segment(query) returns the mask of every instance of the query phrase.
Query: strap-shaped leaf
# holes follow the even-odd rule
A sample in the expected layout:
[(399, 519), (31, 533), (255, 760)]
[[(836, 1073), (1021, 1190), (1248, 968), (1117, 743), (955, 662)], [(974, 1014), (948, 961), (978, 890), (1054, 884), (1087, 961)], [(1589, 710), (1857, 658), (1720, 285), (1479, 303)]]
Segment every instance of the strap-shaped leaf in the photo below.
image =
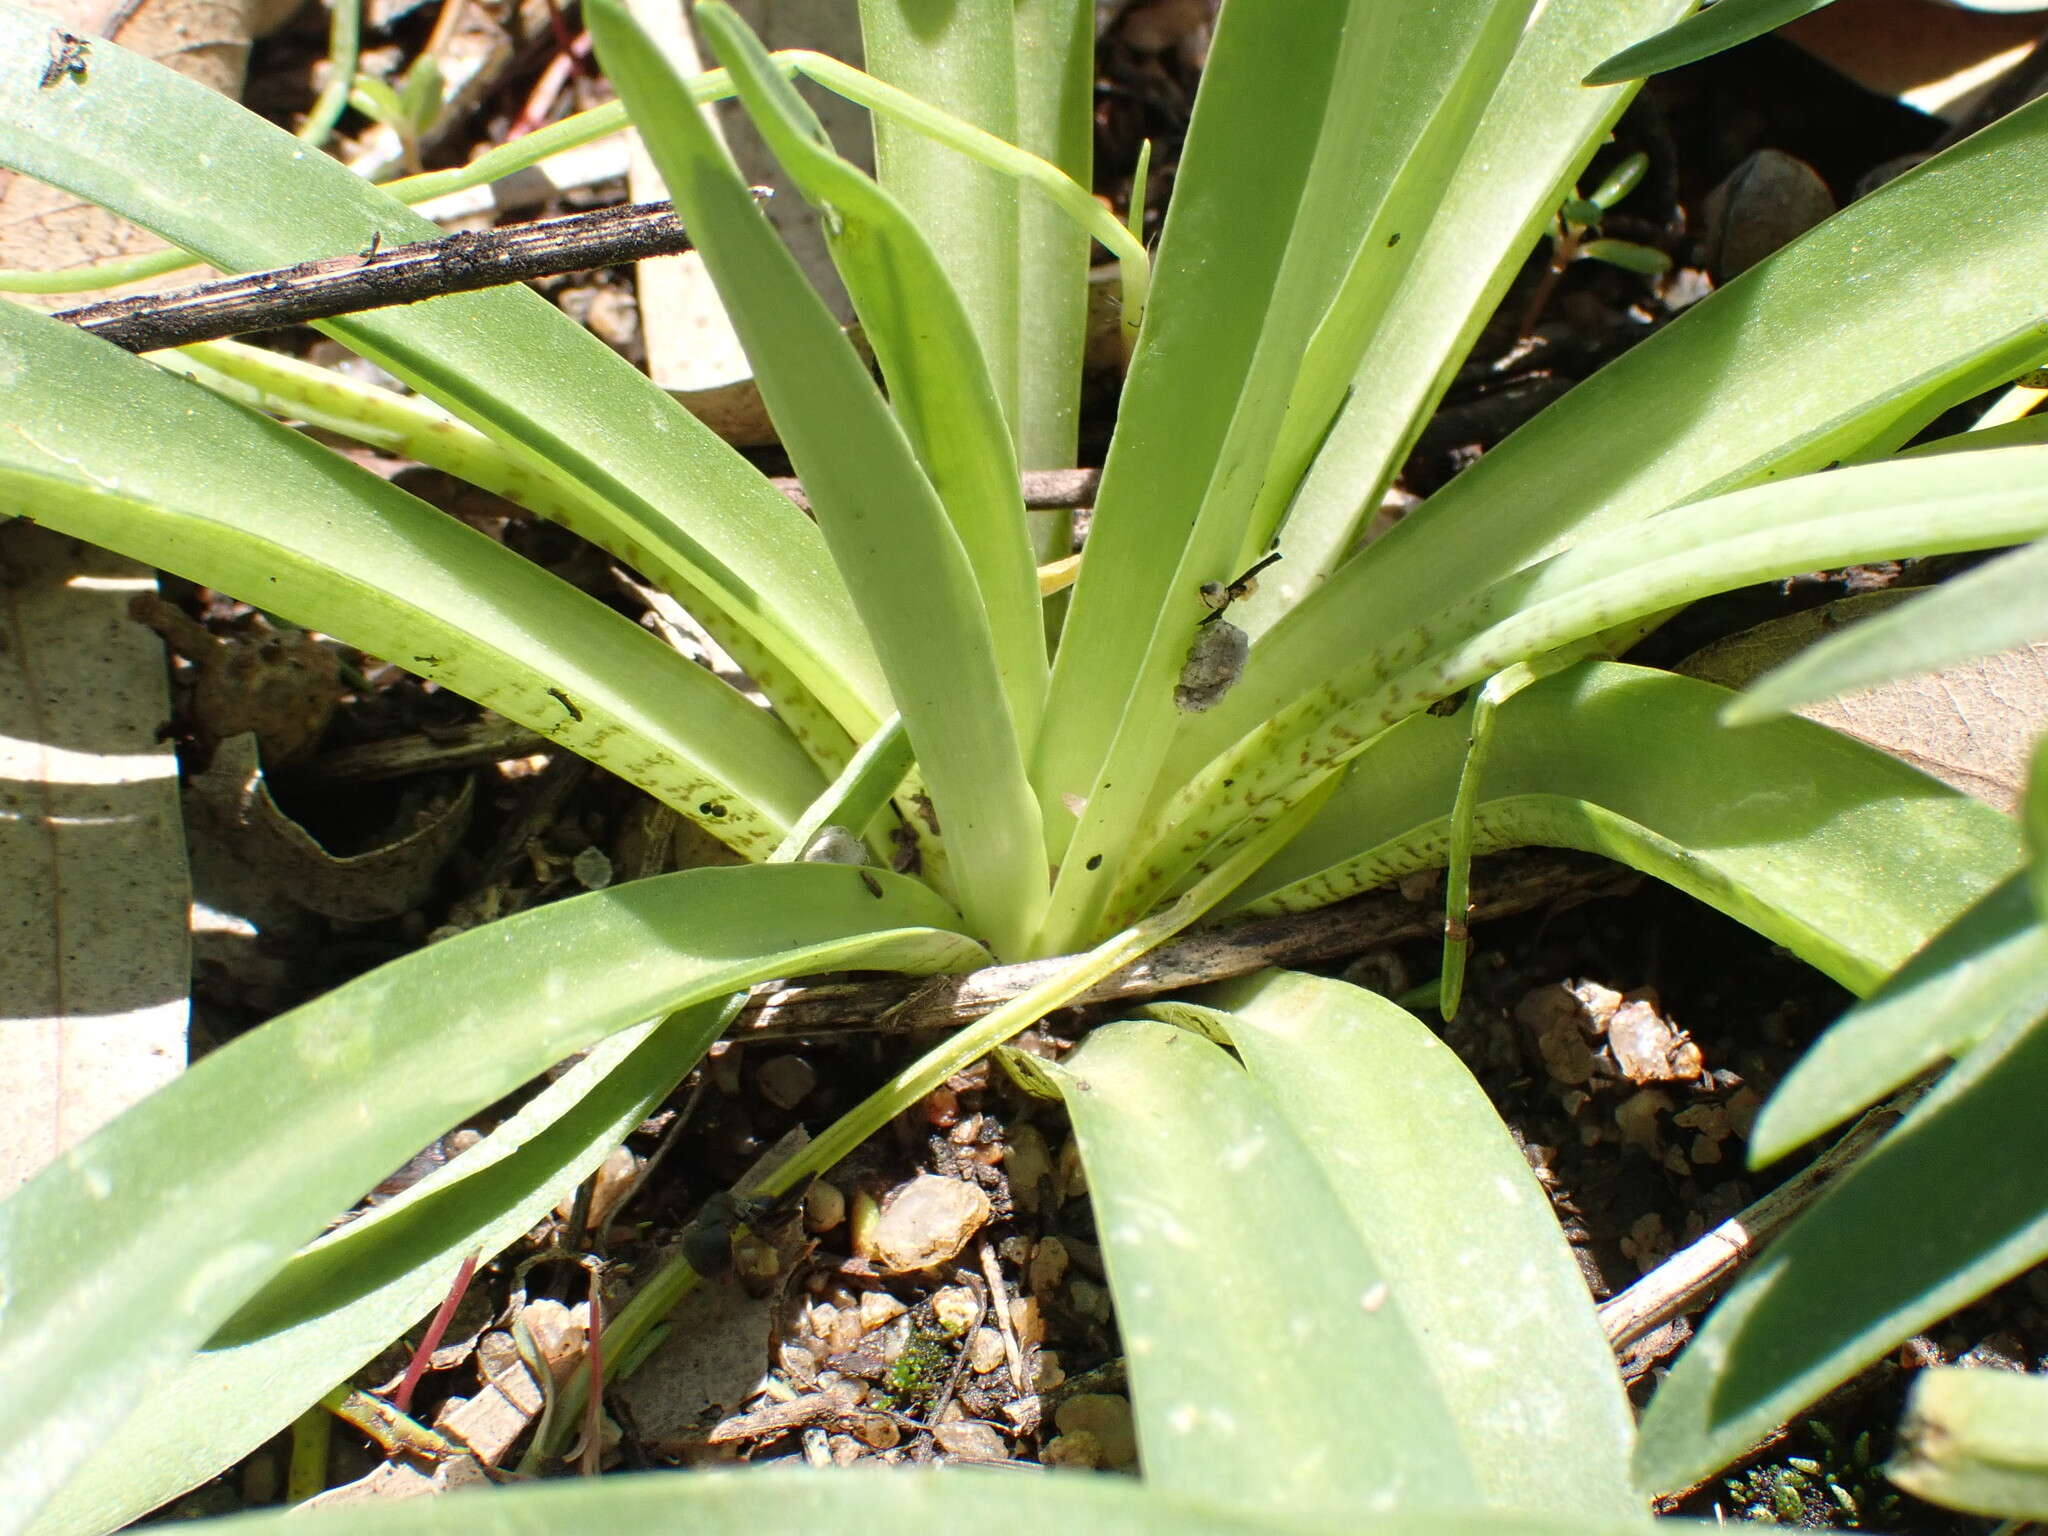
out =
[(209, 1338), (319, 1227), (427, 1141), (572, 1053), (636, 1022), (770, 978), (855, 965), (929, 972), (974, 964), (978, 947), (945, 929), (957, 920), (924, 886), (887, 873), (811, 865), (689, 871), (588, 894), (473, 930), (381, 968), (231, 1042), (60, 1158), (0, 1206), (0, 1291), (8, 1307), (0, 1341), (0, 1479), (9, 1490), (0, 1530), (17, 1531), (139, 1399)]
[[(2048, 1017), (2048, 927), (2034, 907), (2024, 875), (2014, 874), (1957, 917), (1864, 1002), (1833, 1024), (1803, 1055), (1766, 1104), (1753, 1129), (1749, 1156), (1756, 1167), (1766, 1165), (1833, 1127), (1921, 1073), (1965, 1052), (2000, 1030)], [(1920, 849), (1899, 827), (1891, 833), (1895, 847)]]
[(1350, 392), (1287, 509), (1278, 544), (1286, 557), (1249, 600), (1233, 607), (1234, 620), (1256, 637), (1323, 580), (1356, 545), (1406, 452), (1557, 210), (1561, 196), (1601, 145), (1635, 89), (1586, 90), (1578, 81), (1587, 61), (1688, 8), (1691, 0), (1610, 0), (1599, 6), (1545, 5), (1529, 24), (1458, 165), (1438, 174), (1437, 205), (1403, 285), (1364, 354)]
[(762, 858), (822, 786), (785, 727), (628, 620), (489, 539), (303, 437), (70, 327), (14, 305), (0, 306), (0, 342), (10, 359), (12, 382), (0, 404), (0, 475), (16, 508), (51, 525), (216, 588), (425, 675), (545, 734), (640, 785), (740, 850)]
[(1977, 1047), (1867, 1156), (1831, 1185), (1799, 1221), (1771, 1245), (1709, 1316), (1650, 1404), (1641, 1425), (1635, 1475), (1643, 1492), (1682, 1488), (1734, 1460), (1779, 1425), (1914, 1333), (2048, 1256), (2048, 1115), (2041, 1110), (2048, 1083), (2048, 1025), (2028, 1021)]
[[(1066, 1098), (1083, 1154), (1128, 1363), (1144, 1474), (1160, 1486), (1214, 1501), (1311, 1515), (1406, 1505), (1454, 1509), (1481, 1501), (1451, 1410), (1431, 1374), (1414, 1319), (1407, 1313), (1297, 1128), (1218, 1045), (1171, 1024), (1133, 1021), (1100, 1028), (1065, 1063), (1047, 1068)], [(1303, 1402), (1343, 1403), (1346, 1409), (1304, 1421)]]
[(1887, 1476), (1919, 1498), (1955, 1509), (2025, 1521), (2048, 1519), (2048, 1377), (1991, 1370), (1946, 1367), (1921, 1371), (1914, 1381), (1901, 1427), (1899, 1453), (1885, 1469)]
[[(894, 198), (834, 151), (815, 116), (738, 16), (723, 4), (705, 4), (698, 22), (734, 77), (743, 103), (768, 145), (810, 202), (823, 210), (827, 243), (884, 376), (890, 404), (940, 500), (974, 570), (1012, 719), (1020, 742), (1034, 740), (1043, 708), (1047, 671), (1041, 605), (1020, 495), (1016, 452), (989, 371), (949, 271)], [(975, 168), (1014, 200), (1016, 185)]]
[(1111, 908), (1112, 918), (1142, 908), (1266, 821), (1274, 810), (1351, 758), (1389, 725), (1506, 667), (1571, 646), (1709, 594), (1774, 577), (1875, 558), (1988, 547), (2048, 533), (2048, 501), (2039, 494), (2048, 448), (2030, 447), (1863, 466), (1740, 490), (1616, 528), (1497, 580), (1401, 634), (1383, 637), (1362, 659), (1327, 657), (1315, 688), (1258, 728), (1155, 812), (1137, 873)]
[(965, 918), (1004, 955), (1019, 955), (1045, 904), (1045, 869), (1038, 815), (1005, 699), (987, 618), (968, 558), (899, 426), (855, 352), (770, 225), (668, 62), (616, 0), (594, 0), (587, 17), (606, 69), (631, 111), (702, 253), (752, 362), (758, 383), (880, 657), (945, 835)]
[[(1407, 267), (1437, 199), (1429, 182), (1456, 159), (1528, 11), (1519, 0), (1463, 0), (1422, 10), (1355, 1), (1299, 0), (1285, 7), (1223, 13), (1161, 243), (1161, 262), (1126, 389), (1048, 702), (1048, 725), (1034, 769), (1060, 869), (1043, 946), (1057, 952), (1113, 927), (1102, 911), (1124, 868), (1136, 815), (1146, 803), (1179, 719), (1174, 684), (1205, 614), (1200, 588), (1238, 575), (1248, 543), (1261, 548), (1290, 482), (1335, 410), (1371, 328)], [(1075, 825), (1071, 799), (1085, 801)]]
[[(1653, 1522), (1557, 1518), (1486, 1511), (1342, 1511), (1324, 1520), (1282, 1507), (1255, 1508), (1158, 1488), (1112, 1474), (1021, 1475), (1014, 1471), (964, 1466), (939, 1471), (898, 1469), (693, 1471), (557, 1481), (499, 1489), (474, 1497), (351, 1507), (322, 1514), (318, 1525), (329, 1536), (532, 1536), (532, 1532), (601, 1530), (613, 1536), (671, 1536), (681, 1525), (697, 1536), (756, 1536), (765, 1528), (826, 1532), (886, 1529), (893, 1536), (1041, 1536), (1053, 1530), (1079, 1536), (1385, 1536), (1653, 1536)], [(197, 1523), (191, 1530), (217, 1536), (297, 1536), (306, 1518), (287, 1513)]]
[[(545, 473), (580, 486), (613, 529), (610, 541), (654, 580), (673, 568), (749, 628), (860, 739), (888, 712), (887, 688), (815, 527), (738, 455), (609, 348), (538, 295), (517, 285), (321, 322), (321, 328), (461, 416)], [(108, 208), (233, 272), (363, 251), (377, 235), (387, 247), (439, 235), (439, 228), (298, 139), (197, 83), (103, 40), (92, 40), (89, 75), (61, 92), (39, 89), (33, 67), (0, 73), (0, 162)], [(56, 32), (46, 18), (0, 4), (0, 58), (42, 58)]]
[[(1128, 781), (1109, 803), (1095, 799), (1104, 761), (1122, 735), (1140, 752), (1171, 723), (1173, 681), (1203, 611), (1196, 595), (1200, 582), (1230, 579), (1240, 528), (1197, 524), (1271, 303), (1331, 89), (1335, 47), (1347, 9), (1343, 0), (1306, 0), (1285, 7), (1224, 12), (1209, 56), (1104, 474), (1084, 566), (1062, 638), (1033, 772), (1046, 820), (1048, 845), (1078, 914), (1100, 881), (1084, 868), (1093, 857), (1113, 871), (1128, 829)], [(1087, 799), (1094, 829), (1070, 849), (1080, 799)], [(1079, 920), (1061, 924), (1075, 939), (1047, 938), (1053, 952), (1087, 941)]]
[(293, 1257), (195, 1353), (146, 1391), (132, 1414), (103, 1437), (30, 1528), (38, 1534), (115, 1530), (227, 1468), (280, 1431), (335, 1384), (386, 1349), (442, 1299), (465, 1256), (488, 1259), (525, 1236), (646, 1119), (700, 1058), (726, 1018), (722, 1000), (608, 1038), (477, 1145), (398, 1197), (326, 1235)]
[(2048, 348), (2038, 295), (2048, 284), (2048, 181), (2038, 173), (2048, 141), (2048, 98), (2025, 107), (1855, 204), (1749, 271), (1596, 374), (1488, 453), (1384, 537), (1353, 557), (1260, 639), (1237, 686), (1212, 711), (1185, 720), (1167, 777), (1180, 783), (1284, 706), (1324, 686), (1333, 674), (1462, 595), (1591, 536), (1712, 494), (1822, 468), (1883, 437), (1895, 443), (1947, 407), (2018, 372)]
[[(1523, 690), (1500, 708), (1474, 826), (1480, 851), (1533, 843), (1587, 848), (1654, 874), (1769, 936), (1854, 990), (1868, 992), (2011, 869), (2019, 848), (2010, 820), (1879, 751), (1796, 718), (1738, 730), (1717, 722), (1728, 691), (1696, 680), (1614, 663), (1589, 663)], [(1445, 861), (1450, 812), (1464, 752), (1466, 721), (1422, 715), (1386, 733), (1359, 758), (1345, 784), (1291, 844), (1242, 888), (1240, 906), (1251, 913), (1309, 909)]]
[(1606, 85), (1659, 73), (1712, 56), (1763, 35), (1791, 21), (1831, 4), (1834, 0), (1720, 0), (1715, 5), (1605, 59), (1585, 77), (1588, 86)]
[(2039, 542), (1949, 581), (1885, 614), (1862, 622), (1809, 648), (1751, 685), (1728, 708), (1730, 723), (1756, 720), (1815, 701), (1948, 666), (2048, 638), (2048, 613), (2043, 613), (2039, 595), (2048, 590), (2048, 542)]
[[(1634, 1417), (1581, 1271), (1541, 1185), (1491, 1103), (1458, 1058), (1415, 1016), (1384, 998), (1330, 978), (1272, 970), (1203, 991), (1201, 1010), (1242, 1056), (1247, 1074), (1322, 1168), (1345, 1219), (1366, 1244), (1408, 1320), (1453, 1416), (1481, 1491), (1497, 1507), (1622, 1517), (1642, 1510), (1628, 1478)], [(1176, 1021), (1189, 1005), (1168, 1003), (1146, 1011)], [(1091, 1187), (1100, 1192), (1100, 1168), (1090, 1163)], [(1299, 1221), (1333, 1219), (1301, 1211)]]

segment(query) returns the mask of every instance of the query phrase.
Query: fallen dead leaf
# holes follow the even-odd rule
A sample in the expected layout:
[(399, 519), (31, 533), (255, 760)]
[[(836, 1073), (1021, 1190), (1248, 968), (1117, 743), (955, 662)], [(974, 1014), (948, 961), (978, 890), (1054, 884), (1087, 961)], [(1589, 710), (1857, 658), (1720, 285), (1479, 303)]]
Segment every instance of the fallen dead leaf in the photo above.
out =
[[(1801, 708), (1801, 715), (1862, 741), (2010, 814), (2016, 806), (2032, 744), (2048, 726), (2048, 643), (2040, 643)], [(1679, 666), (1682, 673), (1738, 689), (1815, 640), (1915, 595), (1910, 588), (1850, 596), (1813, 610), (1763, 624), (1705, 647)]]

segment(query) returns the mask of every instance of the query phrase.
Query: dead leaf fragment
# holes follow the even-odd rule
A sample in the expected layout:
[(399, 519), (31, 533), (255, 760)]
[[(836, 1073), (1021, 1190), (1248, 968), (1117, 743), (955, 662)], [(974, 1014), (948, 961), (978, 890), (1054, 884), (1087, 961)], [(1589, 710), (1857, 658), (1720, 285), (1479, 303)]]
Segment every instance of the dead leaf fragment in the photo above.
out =
[[(2017, 649), (1800, 708), (1800, 715), (1884, 751), (1955, 788), (2009, 813), (2015, 809), (2032, 745), (2048, 724), (2048, 642)], [(1678, 667), (1682, 673), (1738, 689), (1813, 641), (1915, 595), (1916, 589), (1890, 589), (1847, 597), (1813, 610), (1762, 624), (1701, 649)]]
[(241, 861), (267, 875), (276, 889), (306, 909), (346, 921), (367, 921), (395, 916), (415, 906), (426, 896), (440, 867), (466, 831), (474, 800), (474, 779), (465, 778), (461, 790), (391, 842), (360, 855), (335, 857), (281, 810), (271, 797), (258, 762), (255, 735), (247, 733), (222, 743), (208, 769), (187, 782), (187, 813), (198, 835), (214, 835)]

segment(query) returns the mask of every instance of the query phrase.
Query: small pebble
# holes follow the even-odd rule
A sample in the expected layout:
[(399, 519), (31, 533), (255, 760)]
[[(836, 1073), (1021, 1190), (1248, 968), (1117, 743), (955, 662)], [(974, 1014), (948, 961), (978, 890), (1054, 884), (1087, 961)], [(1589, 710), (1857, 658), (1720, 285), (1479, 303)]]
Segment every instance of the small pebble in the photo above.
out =
[(1004, 1364), (1006, 1356), (1002, 1338), (998, 1330), (990, 1327), (980, 1327), (975, 1330), (969, 1341), (968, 1354), (970, 1368), (976, 1375), (988, 1375)]
[(947, 1336), (958, 1338), (974, 1325), (981, 1313), (981, 1304), (974, 1292), (962, 1286), (948, 1286), (934, 1293), (931, 1298), (934, 1319)]
[(992, 1425), (976, 1420), (962, 1420), (957, 1422), (941, 1423), (933, 1429), (933, 1437), (940, 1449), (962, 1461), (998, 1461), (1008, 1459), (1008, 1448), (1002, 1437)]
[(1070, 1138), (1060, 1152), (1057, 1179), (1062, 1199), (1072, 1199), (1087, 1192), (1088, 1185), (1078, 1141)]
[(797, 1055), (781, 1055), (762, 1062), (756, 1073), (756, 1082), (764, 1099), (779, 1109), (792, 1110), (811, 1094), (817, 1083), (817, 1072), (806, 1059)]
[(867, 1333), (883, 1326), (906, 1313), (907, 1309), (901, 1300), (885, 1292), (866, 1292), (860, 1297), (859, 1311), (862, 1331)]
[(1708, 266), (1723, 284), (1834, 214), (1837, 205), (1827, 184), (1808, 163), (1773, 147), (1754, 152), (1709, 194), (1702, 207), (1703, 246)]
[(809, 1386), (815, 1382), (817, 1373), (817, 1361), (812, 1351), (796, 1343), (786, 1341), (780, 1344), (778, 1351), (778, 1362), (783, 1373), (799, 1386)]
[(1096, 1470), (1106, 1466), (1102, 1447), (1093, 1434), (1085, 1432), (1061, 1433), (1045, 1445), (1041, 1453), (1041, 1461), (1044, 1466)]
[(1058, 1352), (1041, 1350), (1037, 1355), (1033, 1384), (1035, 1391), (1042, 1393), (1053, 1391), (1067, 1380)]
[(803, 1222), (806, 1230), (814, 1235), (829, 1232), (837, 1228), (846, 1218), (847, 1204), (845, 1194), (835, 1185), (823, 1180), (817, 1180), (806, 1193), (803, 1202)]
[(1052, 1171), (1051, 1155), (1043, 1136), (1033, 1125), (1020, 1125), (1009, 1133), (1004, 1163), (1013, 1201), (1020, 1210), (1030, 1215), (1039, 1210), (1042, 1183)]
[(900, 1431), (893, 1418), (882, 1414), (861, 1415), (855, 1420), (854, 1433), (865, 1444), (874, 1449), (885, 1450), (897, 1445), (901, 1438)]
[(1109, 1322), (1113, 1314), (1112, 1302), (1107, 1288), (1077, 1275), (1067, 1283), (1067, 1299), (1075, 1311), (1101, 1322)]
[(600, 848), (593, 845), (586, 847), (575, 855), (571, 863), (571, 872), (578, 883), (588, 890), (602, 890), (612, 883), (614, 872), (611, 860)]
[(1035, 1345), (1043, 1342), (1044, 1334), (1043, 1318), (1036, 1297), (1013, 1299), (1011, 1303), (1012, 1328), (1021, 1345)]
[(874, 1264), (884, 1274), (903, 1274), (932, 1267), (954, 1258), (990, 1218), (993, 1210), (985, 1192), (962, 1181), (924, 1173), (898, 1189), (884, 1207), (869, 1239)]
[(1069, 1255), (1065, 1244), (1058, 1237), (1047, 1237), (1036, 1245), (1027, 1273), (1030, 1288), (1033, 1294), (1046, 1295), (1054, 1293), (1069, 1267)]
[(1055, 1419), (1063, 1437), (1084, 1433), (1094, 1440), (1103, 1458), (1099, 1465), (1119, 1469), (1134, 1466), (1138, 1457), (1130, 1401), (1125, 1397), (1108, 1394), (1079, 1394), (1063, 1401), (1055, 1412)]

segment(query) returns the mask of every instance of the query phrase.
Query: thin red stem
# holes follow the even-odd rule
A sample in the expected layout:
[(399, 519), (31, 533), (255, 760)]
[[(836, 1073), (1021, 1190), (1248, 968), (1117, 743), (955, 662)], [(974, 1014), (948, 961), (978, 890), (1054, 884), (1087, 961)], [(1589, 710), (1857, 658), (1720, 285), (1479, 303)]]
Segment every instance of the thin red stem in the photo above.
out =
[(473, 1276), (480, 1253), (473, 1251), (462, 1261), (450, 1290), (431, 1320), (420, 1344), (413, 1355), (393, 1399), (394, 1406), (402, 1413), (410, 1413), (412, 1395), (433, 1354), (437, 1350)]

